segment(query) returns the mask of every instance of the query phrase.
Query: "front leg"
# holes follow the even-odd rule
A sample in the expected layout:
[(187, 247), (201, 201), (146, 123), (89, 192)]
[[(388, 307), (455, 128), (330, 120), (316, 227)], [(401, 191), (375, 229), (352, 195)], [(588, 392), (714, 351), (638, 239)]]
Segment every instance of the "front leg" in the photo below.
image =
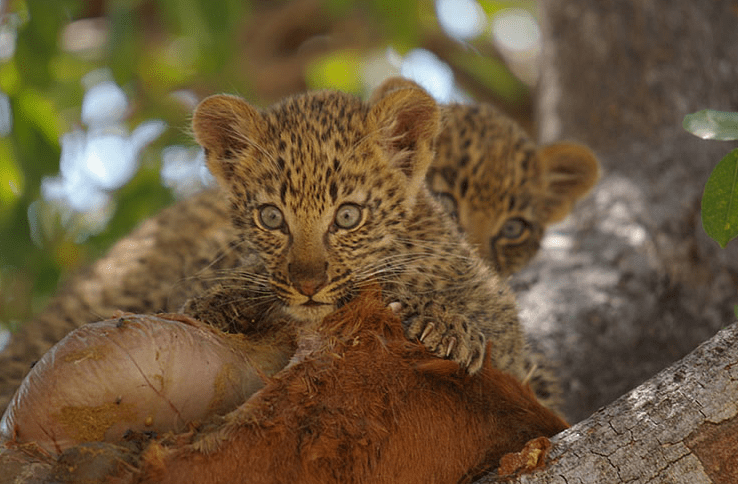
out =
[(203, 293), (186, 301), (180, 311), (227, 333), (241, 333), (250, 336), (262, 337), (288, 325), (286, 317), (277, 311), (274, 311), (271, 304), (263, 302), (264, 298), (258, 294), (249, 292), (245, 287), (230, 285), (217, 285), (208, 289)]
[(408, 305), (402, 304), (399, 310), (399, 314), (403, 321), (408, 338), (417, 339), (430, 351), (437, 356), (450, 359), (458, 363), (471, 374), (477, 372), (483, 364), (485, 349), (485, 336), (466, 316), (458, 312), (449, 310), (443, 304), (432, 301), (426, 301)]

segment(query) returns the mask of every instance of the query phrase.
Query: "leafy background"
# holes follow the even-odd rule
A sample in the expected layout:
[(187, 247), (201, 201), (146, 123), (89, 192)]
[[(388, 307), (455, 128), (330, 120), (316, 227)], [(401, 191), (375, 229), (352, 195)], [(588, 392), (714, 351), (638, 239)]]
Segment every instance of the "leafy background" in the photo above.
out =
[[(493, 18), (505, 9), (517, 8), (535, 15), (535, 1), (464, 1), (452, 12), (462, 12), (472, 4), (482, 13), (475, 32), (463, 35), (442, 29), (436, 12), (440, 5), (430, 0), (375, 0), (360, 2), (341, 0), (248, 1), (238, 0), (17, 0), (0, 2), (0, 152), (0, 325), (15, 326), (39, 310), (63, 278), (96, 257), (145, 218), (172, 202), (178, 194), (161, 183), (162, 150), (171, 146), (192, 146), (187, 121), (197, 99), (216, 92), (237, 93), (262, 106), (293, 92), (329, 86), (363, 95), (377, 77), (400, 69), (393, 58), (402, 58), (420, 47), (433, 54), (451, 75), (463, 98), (495, 102), (532, 131), (530, 85), (535, 78), (534, 57), (521, 52), (504, 52), (493, 40)], [(152, 119), (165, 121), (167, 128), (136, 157), (140, 168), (127, 184), (106, 194), (111, 200), (103, 214), (85, 214), (41, 196), (43, 179), (59, 175), (63, 136), (71, 132), (84, 132), (81, 112), (86, 86), (98, 77), (116, 83), (128, 99), (123, 124), (130, 130)]]
[[(738, 237), (738, 149), (734, 149), (719, 161), (706, 182), (701, 203), (701, 217), (705, 232), (721, 246), (725, 248), (729, 241)], [(738, 112), (725, 112), (707, 109), (698, 112), (686, 115), (683, 122), (684, 129), (698, 137), (709, 140), (728, 141), (738, 140)], [(734, 310), (738, 317), (738, 304)]]

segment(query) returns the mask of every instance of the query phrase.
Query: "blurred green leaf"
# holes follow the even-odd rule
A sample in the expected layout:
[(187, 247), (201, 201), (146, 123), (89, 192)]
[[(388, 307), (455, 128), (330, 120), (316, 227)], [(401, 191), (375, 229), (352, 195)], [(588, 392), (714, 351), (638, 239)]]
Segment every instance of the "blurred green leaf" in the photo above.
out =
[(9, 141), (6, 139), (0, 139), (0, 220), (2, 220), (8, 213), (13, 204), (19, 199), (23, 192), (24, 186), (24, 179), (22, 171), (20, 170), (15, 161)]
[(42, 93), (31, 88), (22, 90), (19, 96), (18, 101), (18, 109), (17, 116), (26, 118), (41, 132), (42, 132), (50, 144), (57, 144), (62, 132), (60, 118), (58, 112), (51, 99)]
[(491, 17), (503, 10), (511, 8), (516, 8), (523, 9), (535, 15), (537, 11), (537, 0), (477, 0), (485, 13), (490, 17)]
[(704, 229), (709, 236), (715, 240), (724, 248), (730, 240), (738, 236), (738, 149), (735, 149), (723, 158), (714, 169), (706, 184), (702, 200), (702, 221)]
[(529, 96), (529, 90), (519, 79), (514, 76), (503, 62), (499, 60), (480, 56), (472, 52), (465, 52), (459, 54), (454, 60), (455, 64), (473, 76), (481, 83), (487, 86), (502, 98), (510, 102), (520, 102)]
[(479, 0), (478, 2), (486, 14), (491, 17), (498, 12), (511, 6), (509, 1), (487, 0)]
[(59, 33), (64, 21), (76, 10), (75, 3), (79, 8), (79, 2), (71, 2), (67, 0), (60, 0), (51, 2), (47, 0), (28, 0), (24, 3), (27, 8), (29, 21), (20, 28), (17, 39), (15, 57), (17, 64), (23, 68), (19, 71), (25, 84), (41, 88), (48, 88), (52, 81), (49, 60), (58, 50)]
[[(50, 62), (55, 82), (76, 86), (80, 90), (80, 81), (91, 69), (90, 63), (72, 55), (64, 54), (58, 55), (51, 59)], [(79, 105), (81, 98), (77, 98), (75, 104)]]
[[(50, 100), (40, 101), (41, 107), (41, 113), (35, 113), (33, 102), (36, 99), (44, 99), (41, 95), (31, 90), (23, 89), (17, 98), (10, 98), (14, 115), (13, 122), (13, 128), (10, 138), (13, 144), (16, 163), (22, 168), (25, 178), (25, 198), (34, 197), (38, 194), (41, 178), (52, 173), (58, 169), (60, 149), (58, 137), (59, 133), (58, 120), (59, 116), (54, 114)], [(47, 121), (50, 117), (54, 117), (53, 121)], [(30, 114), (26, 114), (27, 110), (31, 110)]]
[(707, 109), (695, 113), (686, 115), (683, 121), (683, 128), (694, 135), (704, 139), (717, 140), (738, 140), (738, 112), (725, 112)]
[(393, 47), (402, 53), (417, 45), (420, 36), (419, 15), (420, 6), (421, 4), (427, 9), (432, 10), (433, 6), (432, 2), (412, 0), (405, 0), (401, 1), (393, 0), (373, 0), (373, 6), (379, 22), (383, 25), (384, 33), (391, 41)]
[(107, 16), (109, 23), (109, 36), (107, 46), (106, 64), (112, 71), (117, 82), (124, 84), (136, 78), (140, 56), (144, 50), (142, 46), (143, 41), (139, 36), (142, 28), (132, 9), (124, 2), (113, 2), (109, 7), (109, 12)]
[(312, 89), (331, 88), (353, 93), (359, 93), (362, 87), (360, 74), (361, 58), (358, 52), (352, 51), (338, 51), (321, 58), (309, 65), (306, 74), (306, 79), (308, 86)]
[(15, 61), (14, 59), (0, 66), (0, 88), (7, 94), (12, 96), (16, 93), (20, 86), (20, 78)]

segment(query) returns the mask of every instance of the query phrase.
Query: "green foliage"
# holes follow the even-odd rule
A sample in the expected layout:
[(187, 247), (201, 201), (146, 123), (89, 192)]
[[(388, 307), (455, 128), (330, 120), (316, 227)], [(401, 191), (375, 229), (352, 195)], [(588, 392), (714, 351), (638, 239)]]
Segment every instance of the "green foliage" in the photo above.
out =
[(734, 112), (725, 112), (707, 109), (692, 114), (686, 115), (683, 121), (683, 125), (684, 129), (703, 139), (718, 140), (726, 141), (738, 139), (738, 113)]
[[(365, 3), (348, 0), (321, 0), (318, 11), (310, 13), (312, 2), (256, 2), (245, 0), (106, 0), (91, 2), (84, 0), (8, 0), (5, 6), (2, 28), (17, 35), (14, 54), (0, 59), (0, 94), (8, 96), (12, 113), (12, 131), (0, 140), (0, 325), (13, 325), (38, 311), (63, 277), (98, 256), (143, 219), (160, 210), (175, 198), (160, 180), (161, 149), (171, 145), (194, 145), (187, 128), (192, 107), (174, 94), (185, 92), (196, 98), (218, 92), (237, 93), (260, 105), (302, 88), (337, 88), (364, 95), (366, 65), (390, 47), (401, 54), (418, 47), (429, 48), (454, 67), (458, 79), (471, 79), (476, 93), (487, 92), (491, 97), (526, 104), (527, 90), (496, 57), (486, 33), (464, 45), (444, 36), (438, 25), (432, 0), (373, 0)], [(142, 153), (138, 172), (128, 184), (113, 193), (112, 215), (103, 232), (85, 230), (83, 216), (59, 212), (58, 207), (41, 200), (41, 179), (58, 175), (62, 135), (83, 127), (80, 112), (88, 74), (106, 68), (112, 80), (124, 90), (129, 102), (125, 126), (130, 131), (142, 122), (156, 118), (165, 121), (170, 128)], [(535, 7), (532, 0), (481, 1), (482, 6), (490, 15), (507, 6)], [(290, 10), (290, 5), (298, 5), (291, 19), (279, 13)], [(328, 48), (314, 50), (314, 40)]]
[(519, 103), (529, 98), (530, 94), (528, 88), (517, 79), (507, 68), (505, 64), (501, 60), (492, 58), (482, 58), (470, 52), (466, 52), (457, 56), (457, 61), (459, 66), (463, 67), (468, 74), (481, 82), (485, 79), (494, 79), (495, 82), (492, 88), (499, 97), (509, 102)]
[(738, 236), (738, 149), (735, 149), (723, 158), (714, 169), (706, 183), (702, 200), (702, 221), (704, 229), (709, 236), (715, 240), (724, 248), (730, 240)]
[[(715, 168), (707, 181), (703, 195), (701, 212), (703, 227), (706, 233), (724, 248), (730, 240), (738, 237), (738, 148), (724, 157)], [(709, 110), (704, 110), (685, 116), (683, 123), (684, 129), (704, 139), (719, 140), (738, 140), (738, 113)]]
[(307, 85), (311, 88), (318, 88), (326, 86), (331, 86), (332, 88), (356, 94), (361, 94), (361, 85), (359, 73), (361, 57), (358, 52), (349, 50), (344, 50), (333, 52), (326, 56), (319, 59), (308, 66), (306, 73), (306, 79)]

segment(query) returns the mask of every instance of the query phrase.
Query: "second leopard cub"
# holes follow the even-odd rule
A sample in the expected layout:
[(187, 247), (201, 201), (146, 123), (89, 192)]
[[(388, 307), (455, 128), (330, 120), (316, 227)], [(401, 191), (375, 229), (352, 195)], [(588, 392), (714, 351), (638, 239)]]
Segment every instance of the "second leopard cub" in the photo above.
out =
[(450, 105), (443, 108), (444, 125), (454, 128), (441, 130), (436, 144), (437, 150), (435, 160), (427, 175), (427, 185), (463, 229), (468, 239), (500, 275), (511, 275), (524, 267), (537, 252), (547, 226), (564, 218), (571, 210), (575, 202), (585, 195), (595, 184), (599, 176), (599, 164), (594, 154), (587, 148), (576, 143), (558, 142), (539, 148), (514, 121), (489, 104), (472, 105)]
[[(435, 144), (435, 157), (426, 175), (426, 185), (454, 219), (481, 256), (502, 276), (509, 276), (524, 267), (538, 251), (547, 226), (563, 219), (572, 209), (575, 203), (590, 191), (599, 178), (599, 163), (593, 152), (583, 145), (569, 142), (557, 142), (539, 148), (518, 124), (491, 104), (452, 104), (442, 106), (442, 127)], [(397, 77), (386, 80), (372, 95), (377, 98), (395, 89), (422, 88), (410, 80)]]
[(219, 326), (248, 333), (265, 321), (287, 317), (305, 326), (316, 322), (352, 298), (361, 287), (378, 281), (387, 303), (399, 302), (409, 338), (418, 338), (435, 354), (456, 360), (473, 372), (481, 367), (485, 338), (492, 339), (492, 362), (523, 380), (525, 347), (512, 293), (479, 257), (427, 189), (424, 180), (433, 158), (433, 142), (440, 129), (440, 109), (429, 95), (416, 88), (400, 88), (386, 91), (368, 103), (341, 92), (316, 92), (290, 98), (266, 110), (258, 110), (239, 98), (220, 95), (203, 100), (193, 116), (193, 131), (198, 142), (204, 147), (209, 168), (229, 195), (233, 222), (241, 242), (252, 257), (249, 265), (238, 268), (232, 277), (187, 303), (185, 312)]

